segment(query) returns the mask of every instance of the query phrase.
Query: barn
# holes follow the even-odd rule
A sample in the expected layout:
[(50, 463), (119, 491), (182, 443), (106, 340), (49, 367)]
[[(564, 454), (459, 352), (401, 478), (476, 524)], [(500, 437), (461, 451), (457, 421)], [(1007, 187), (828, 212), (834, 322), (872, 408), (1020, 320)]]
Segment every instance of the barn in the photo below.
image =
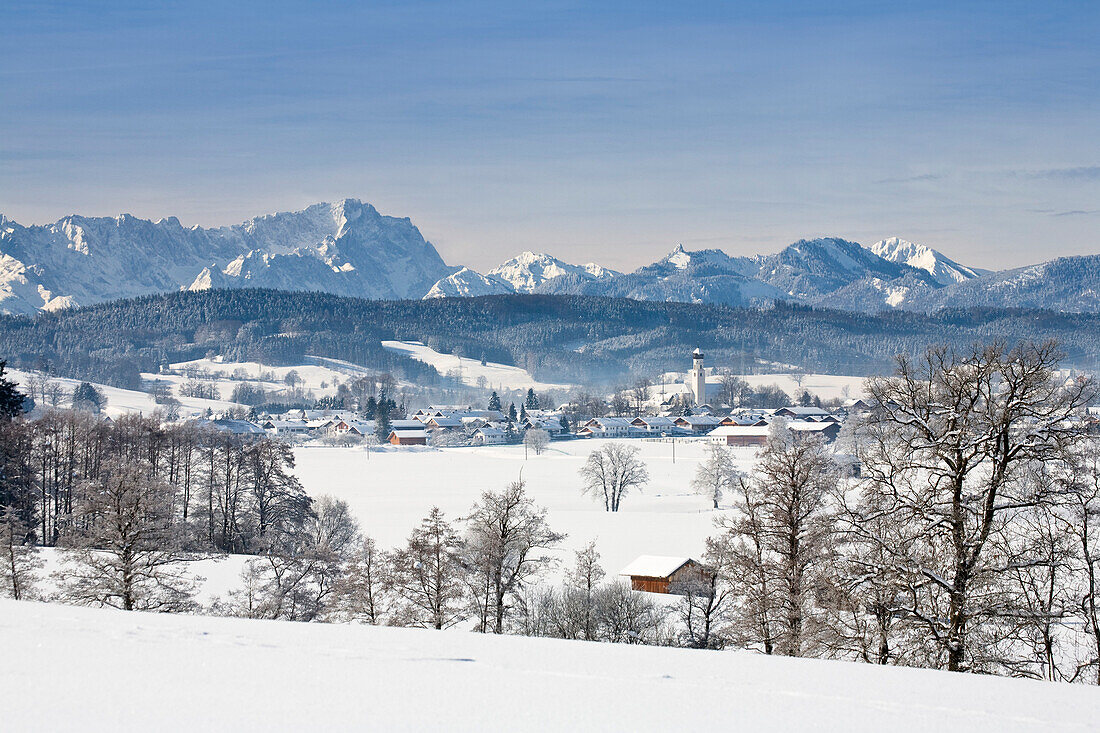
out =
[(643, 555), (637, 558), (621, 571), (619, 575), (630, 577), (632, 590), (655, 593), (676, 593), (676, 584), (709, 581), (710, 577), (704, 567), (696, 561), (688, 557)]
[(428, 436), (426, 430), (419, 430), (402, 429), (391, 431), (388, 437), (388, 442), (394, 445), (426, 445)]

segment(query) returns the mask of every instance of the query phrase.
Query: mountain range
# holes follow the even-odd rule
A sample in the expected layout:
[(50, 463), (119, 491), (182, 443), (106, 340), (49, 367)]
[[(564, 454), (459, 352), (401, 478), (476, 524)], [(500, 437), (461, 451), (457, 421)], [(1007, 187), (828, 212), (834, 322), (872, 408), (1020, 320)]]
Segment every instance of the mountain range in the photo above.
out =
[(219, 228), (184, 227), (175, 216), (153, 222), (127, 215), (111, 218), (70, 215), (50, 225), (23, 226), (0, 215), (0, 313), (30, 314), (157, 292), (251, 287), (320, 292), (372, 299), (431, 299), (519, 293), (589, 295), (659, 301), (758, 306), (782, 301), (871, 313), (895, 309), (926, 311), (977, 306), (1038, 308), (1078, 312), (1100, 311), (1100, 255), (1062, 258), (1015, 270), (992, 272), (965, 266), (928, 247), (894, 237), (866, 246), (839, 238), (802, 239), (774, 254), (735, 258), (718, 249), (690, 251), (680, 246), (658, 261), (625, 274), (592, 263), (574, 265), (543, 253), (526, 252), (482, 274), (468, 267), (449, 266), (409, 219), (384, 216), (368, 204), (347, 198), (337, 203), (320, 203), (297, 212), (278, 213)]

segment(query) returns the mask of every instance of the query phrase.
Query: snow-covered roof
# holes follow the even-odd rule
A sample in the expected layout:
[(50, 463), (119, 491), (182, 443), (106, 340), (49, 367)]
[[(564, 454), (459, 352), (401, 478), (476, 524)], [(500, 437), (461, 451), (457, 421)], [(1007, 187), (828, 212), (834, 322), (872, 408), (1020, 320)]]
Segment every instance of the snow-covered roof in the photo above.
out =
[(674, 556), (641, 555), (620, 571), (619, 575), (628, 576), (657, 577), (662, 578), (670, 576), (686, 564), (693, 561), (690, 557)]
[(770, 426), (766, 425), (729, 425), (727, 426), (721, 426), (710, 432), (706, 435), (716, 437), (726, 437), (730, 436), (739, 437), (744, 437), (767, 436), (770, 430)]
[(785, 411), (797, 416), (823, 416), (830, 415), (829, 411), (821, 408), (810, 406), (789, 406), (776, 411), (778, 412)]
[(395, 429), (390, 432), (399, 438), (427, 438), (428, 434), (426, 430), (406, 429)]
[(787, 427), (791, 430), (797, 432), (823, 432), (838, 424), (830, 421), (817, 422), (801, 421), (793, 421), (788, 423)]

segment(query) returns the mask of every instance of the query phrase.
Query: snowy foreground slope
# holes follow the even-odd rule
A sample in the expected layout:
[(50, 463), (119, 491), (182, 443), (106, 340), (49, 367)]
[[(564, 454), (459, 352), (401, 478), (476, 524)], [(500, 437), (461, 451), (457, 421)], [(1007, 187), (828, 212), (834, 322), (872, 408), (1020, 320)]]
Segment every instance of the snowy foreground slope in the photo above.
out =
[(14, 704), (6, 706), (3, 730), (265, 731), (270, 730), (628, 730), (975, 731), (1080, 731), (1092, 729), (1100, 714), (1100, 697), (1094, 688), (825, 661), (770, 658), (741, 652), (711, 652), (431, 631), (145, 614), (0, 600), (0, 643), (6, 663), (0, 667), (0, 687)]

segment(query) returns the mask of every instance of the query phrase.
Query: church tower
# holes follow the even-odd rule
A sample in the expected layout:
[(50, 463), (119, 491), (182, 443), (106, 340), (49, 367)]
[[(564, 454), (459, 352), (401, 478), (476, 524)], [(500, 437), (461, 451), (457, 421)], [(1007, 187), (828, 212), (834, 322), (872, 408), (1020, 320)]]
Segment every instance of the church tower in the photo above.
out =
[(692, 368), (690, 376), (690, 384), (695, 400), (695, 405), (701, 405), (706, 403), (706, 372), (703, 364), (704, 360), (704, 355), (700, 349), (696, 348), (693, 353), (692, 358)]

